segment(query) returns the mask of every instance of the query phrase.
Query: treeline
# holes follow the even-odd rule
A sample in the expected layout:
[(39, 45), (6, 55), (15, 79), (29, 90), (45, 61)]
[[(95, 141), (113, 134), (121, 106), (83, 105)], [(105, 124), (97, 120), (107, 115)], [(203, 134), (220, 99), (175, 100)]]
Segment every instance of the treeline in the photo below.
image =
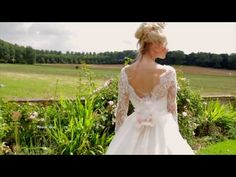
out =
[(105, 52), (96, 54), (95, 52), (71, 52), (67, 51), (66, 53), (62, 53), (61, 51), (47, 50), (36, 50), (29, 46), (25, 47), (14, 44), (9, 43), (2, 40), (0, 40), (0, 63), (16, 63), (23, 64), (46, 63), (50, 63), (73, 64), (78, 64), (82, 63), (95, 64), (120, 64), (124, 62), (124, 58), (127, 57), (131, 58), (135, 58), (136, 54), (136, 52), (131, 50), (128, 50), (120, 52)]
[[(89, 52), (70, 52), (62, 53), (61, 51), (47, 50), (36, 50), (29, 46), (25, 47), (10, 43), (0, 40), (0, 63), (16, 63), (23, 64), (46, 63), (77, 64), (85, 63), (90, 64), (123, 64), (126, 57), (134, 59), (137, 55), (136, 51), (132, 50), (127, 50), (120, 52), (105, 52), (101, 53)], [(236, 69), (236, 54), (224, 54), (202, 53), (204, 52), (196, 53), (192, 53), (187, 55), (182, 51), (171, 51), (167, 53), (167, 58), (164, 60), (157, 60), (157, 62), (162, 64), (179, 65), (191, 65), (198, 66), (219, 68), (232, 69)]]
[(182, 51), (169, 51), (167, 55), (166, 60), (158, 60), (157, 59), (158, 63), (165, 64), (184, 65), (198, 66), (207, 67), (219, 68), (232, 69), (236, 69), (236, 53), (233, 53), (229, 55), (227, 54), (219, 54), (200, 52), (196, 53), (184, 54), (184, 52)]

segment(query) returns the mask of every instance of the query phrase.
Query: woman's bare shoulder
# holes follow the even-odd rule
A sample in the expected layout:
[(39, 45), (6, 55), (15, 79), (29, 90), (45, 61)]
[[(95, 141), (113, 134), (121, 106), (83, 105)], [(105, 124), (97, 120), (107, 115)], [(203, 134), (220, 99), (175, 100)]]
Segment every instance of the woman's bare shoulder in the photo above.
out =
[(130, 71), (132, 72), (135, 68), (135, 67), (134, 63), (133, 63), (129, 65), (125, 65), (122, 69), (127, 72), (131, 72)]
[(162, 65), (163, 68), (169, 73), (176, 73), (176, 71), (174, 67), (169, 65)]

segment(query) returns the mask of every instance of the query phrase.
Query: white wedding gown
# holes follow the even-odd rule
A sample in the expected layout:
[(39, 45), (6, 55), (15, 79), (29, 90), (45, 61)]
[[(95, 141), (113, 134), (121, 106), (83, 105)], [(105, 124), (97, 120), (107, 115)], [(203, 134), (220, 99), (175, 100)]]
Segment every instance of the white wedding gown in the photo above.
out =
[[(177, 86), (176, 73), (173, 67), (166, 65), (162, 65), (160, 66), (166, 70), (160, 77), (160, 83), (154, 87), (150, 95), (142, 98), (137, 95), (133, 87), (129, 84), (127, 75), (125, 70), (126, 66), (121, 69), (119, 84), (118, 101), (116, 113), (116, 120), (115, 135), (107, 150), (106, 154), (178, 154), (195, 154), (188, 143), (184, 140), (179, 131), (177, 116), (177, 107), (176, 100)], [(135, 109), (131, 115), (127, 116), (129, 101), (130, 100)]]

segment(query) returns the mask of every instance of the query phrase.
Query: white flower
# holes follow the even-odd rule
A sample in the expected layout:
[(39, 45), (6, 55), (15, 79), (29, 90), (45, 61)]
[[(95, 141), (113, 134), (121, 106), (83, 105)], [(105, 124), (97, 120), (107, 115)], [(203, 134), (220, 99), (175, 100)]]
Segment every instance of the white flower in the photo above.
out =
[(187, 113), (186, 112), (182, 112), (183, 117), (186, 117), (187, 115)]
[(111, 107), (114, 103), (113, 101), (108, 101), (108, 103)]
[(207, 103), (205, 102), (202, 103), (205, 105), (207, 105)]
[(177, 90), (180, 90), (180, 88), (181, 87), (177, 86)]
[(187, 79), (185, 78), (181, 78), (179, 79), (185, 81)]
[(38, 117), (38, 113), (37, 112), (33, 112), (33, 114), (32, 112), (29, 118), (30, 119), (34, 119)]
[(105, 82), (103, 86), (106, 87), (108, 86), (112, 83), (112, 79), (109, 79), (109, 80)]

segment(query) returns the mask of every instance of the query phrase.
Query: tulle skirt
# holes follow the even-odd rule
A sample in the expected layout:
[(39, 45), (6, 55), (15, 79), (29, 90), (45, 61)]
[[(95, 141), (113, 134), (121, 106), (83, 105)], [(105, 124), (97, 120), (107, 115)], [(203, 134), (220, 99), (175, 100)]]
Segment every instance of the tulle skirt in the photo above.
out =
[(120, 155), (128, 154), (132, 155), (139, 154), (153, 155), (158, 154), (173, 154), (173, 155), (177, 154), (181, 155), (187, 154), (191, 155), (195, 153), (193, 151), (185, 139), (184, 140), (179, 131), (178, 125), (173, 118), (171, 113), (167, 112), (158, 115), (153, 125), (149, 126), (144, 126), (146, 125), (140, 126), (137, 122), (137, 114), (134, 113), (127, 117), (127, 118), (123, 124), (120, 128), (116, 133), (106, 152), (107, 155), (115, 154)]

